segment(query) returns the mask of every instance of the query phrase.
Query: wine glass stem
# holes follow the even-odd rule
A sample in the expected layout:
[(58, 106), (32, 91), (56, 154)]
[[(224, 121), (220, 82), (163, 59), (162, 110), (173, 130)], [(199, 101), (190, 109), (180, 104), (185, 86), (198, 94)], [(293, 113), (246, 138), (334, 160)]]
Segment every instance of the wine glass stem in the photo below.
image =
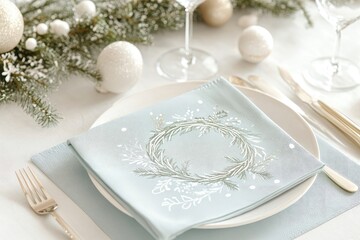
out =
[(192, 37), (193, 27), (193, 10), (191, 9), (187, 9), (184, 11), (186, 11), (185, 30), (185, 52), (186, 58), (185, 60), (187, 65), (189, 65), (192, 63), (193, 59), (193, 58), (190, 47), (190, 42)]
[(333, 56), (331, 58), (331, 62), (333, 69), (333, 75), (337, 74), (339, 70), (339, 66), (338, 59), (340, 47), (341, 37), (341, 30), (338, 26), (336, 29), (336, 37), (335, 50)]

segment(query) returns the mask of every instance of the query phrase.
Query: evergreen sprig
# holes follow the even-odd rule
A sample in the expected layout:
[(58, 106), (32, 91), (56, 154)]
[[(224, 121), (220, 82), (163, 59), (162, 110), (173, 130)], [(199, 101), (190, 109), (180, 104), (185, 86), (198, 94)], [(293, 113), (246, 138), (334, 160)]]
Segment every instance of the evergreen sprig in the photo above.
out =
[[(136, 0), (132, 1), (110, 0), (93, 0), (97, 8), (97, 14), (94, 18), (75, 19), (73, 9), (76, 4), (74, 0), (70, 1), (46, 0), (35, 0), (22, 4), (19, 8), (23, 15), (25, 25), (23, 37), (18, 46), (8, 53), (0, 54), (0, 105), (13, 102), (18, 104), (42, 126), (48, 126), (55, 125), (61, 118), (50, 103), (47, 94), (56, 88), (72, 74), (79, 74), (97, 81), (101, 81), (99, 74), (96, 70), (94, 56), (106, 45), (112, 42), (122, 40), (137, 43), (149, 44), (152, 40), (152, 34), (159, 30), (175, 30), (183, 27), (184, 12), (182, 7), (173, 0)], [(268, 1), (264, 0), (234, 0), (233, 3), (235, 8), (255, 8), (278, 15), (288, 15), (300, 10), (307, 14), (301, 1), (281, 0)], [(50, 33), (43, 35), (36, 34), (35, 27), (40, 23), (48, 24), (56, 19), (60, 19), (69, 23), (71, 29), (67, 37), (60, 37)], [(25, 49), (25, 41), (29, 38), (36, 38), (38, 46), (33, 52)]]

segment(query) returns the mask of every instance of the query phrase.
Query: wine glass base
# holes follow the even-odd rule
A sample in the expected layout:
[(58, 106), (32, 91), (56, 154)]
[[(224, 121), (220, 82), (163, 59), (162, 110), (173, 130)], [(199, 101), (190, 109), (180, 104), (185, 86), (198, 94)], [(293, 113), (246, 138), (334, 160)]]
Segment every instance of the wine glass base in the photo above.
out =
[(215, 75), (218, 71), (218, 66), (216, 60), (212, 56), (205, 52), (201, 50), (195, 49), (191, 49), (192, 56), (191, 61), (189, 61), (184, 48), (178, 48), (167, 52), (160, 57), (157, 63), (157, 70), (160, 75), (165, 77), (170, 80), (181, 82), (192, 80), (205, 80)]
[(354, 88), (360, 84), (360, 70), (355, 64), (348, 60), (343, 58), (337, 58), (338, 64), (338, 69), (334, 74), (334, 66), (331, 62), (331, 57), (323, 57), (325, 58), (320, 58), (313, 61), (310, 64), (303, 73), (305, 80), (312, 86), (319, 89), (331, 92), (338, 91), (344, 91), (349, 90)]

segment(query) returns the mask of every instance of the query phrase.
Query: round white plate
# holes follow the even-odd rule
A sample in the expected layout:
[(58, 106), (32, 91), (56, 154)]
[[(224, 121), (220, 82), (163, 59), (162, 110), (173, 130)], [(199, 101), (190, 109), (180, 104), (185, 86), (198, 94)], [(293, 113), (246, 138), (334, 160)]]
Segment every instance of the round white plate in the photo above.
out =
[[(240, 87), (238, 88), (276, 123), (282, 128), (299, 143), (315, 156), (319, 159), (319, 151), (316, 139), (308, 124), (296, 113), (279, 101), (265, 94), (246, 88)], [(118, 101), (98, 118), (95, 122), (92, 127), (99, 125), (116, 118), (139, 110), (147, 106), (152, 105), (158, 102), (178, 95), (200, 86), (205, 82), (198, 81), (196, 82), (190, 82), (170, 84), (141, 92)], [(203, 225), (199, 227), (209, 229), (233, 227), (247, 224), (258, 221), (273, 215), (287, 208), (301, 198), (311, 186), (315, 180), (316, 175), (288, 191), (266, 203), (250, 211), (238, 216), (224, 221)], [(90, 177), (96, 187), (105, 198), (116, 207), (130, 216), (130, 215), (90, 174)]]

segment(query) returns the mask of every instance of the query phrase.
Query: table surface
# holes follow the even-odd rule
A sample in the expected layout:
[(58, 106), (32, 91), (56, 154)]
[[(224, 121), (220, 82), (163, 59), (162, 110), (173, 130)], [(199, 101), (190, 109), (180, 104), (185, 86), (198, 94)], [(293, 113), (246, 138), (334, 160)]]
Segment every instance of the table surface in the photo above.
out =
[[(95, 91), (92, 81), (78, 77), (74, 77), (63, 83), (57, 91), (51, 94), (50, 99), (61, 114), (63, 118), (58, 126), (51, 128), (41, 128), (15, 104), (1, 105), (0, 110), (0, 177), (0, 223), (1, 227), (0, 239), (63, 239), (64, 235), (53, 219), (38, 216), (29, 208), (21, 191), (14, 173), (18, 169), (28, 164), (31, 156), (50, 147), (62, 142), (71, 137), (87, 130), (97, 118), (115, 102), (123, 97), (171, 82), (157, 75), (155, 68), (156, 59), (163, 53), (170, 49), (183, 45), (183, 30), (171, 32), (161, 31), (155, 35), (154, 43), (150, 46), (139, 46), (144, 58), (144, 63), (143, 77), (134, 87), (123, 95), (109, 94), (100, 94)], [(212, 28), (201, 23), (195, 23), (192, 46), (210, 52), (218, 60), (220, 69), (219, 74), (226, 77), (235, 74), (246, 77), (251, 74), (258, 75), (287, 95), (345, 143), (340, 148), (355, 159), (360, 161), (360, 149), (347, 140), (339, 131), (330, 124), (317, 116), (295, 98), (281, 80), (277, 72), (277, 66), (282, 65), (292, 72), (298, 81), (303, 81), (300, 72), (304, 64), (318, 57), (331, 55), (334, 47), (335, 33), (329, 24), (318, 15), (314, 5), (310, 3), (309, 7), (315, 25), (311, 28), (307, 27), (306, 22), (301, 13), (285, 18), (281, 18), (265, 15), (259, 16), (259, 25), (265, 27), (272, 33), (274, 40), (274, 48), (270, 57), (258, 64), (250, 64), (242, 60), (238, 51), (237, 44), (241, 29), (237, 24), (237, 19), (245, 13), (235, 12), (233, 17), (225, 26), (218, 28)], [(77, 231), (83, 239), (109, 239), (94, 223), (91, 219), (48, 179), (37, 171), (45, 187), (60, 205), (59, 212)], [(360, 239), (360, 229), (358, 225), (360, 218), (360, 205), (309, 232), (303, 235), (298, 239)], [(316, 95), (352, 118), (356, 123), (360, 124), (360, 87), (354, 90), (342, 93), (331, 93), (319, 92), (309, 88)], [(359, 64), (360, 60), (360, 41), (356, 40), (360, 33), (360, 21), (344, 30), (341, 49), (341, 55), (350, 59)]]

